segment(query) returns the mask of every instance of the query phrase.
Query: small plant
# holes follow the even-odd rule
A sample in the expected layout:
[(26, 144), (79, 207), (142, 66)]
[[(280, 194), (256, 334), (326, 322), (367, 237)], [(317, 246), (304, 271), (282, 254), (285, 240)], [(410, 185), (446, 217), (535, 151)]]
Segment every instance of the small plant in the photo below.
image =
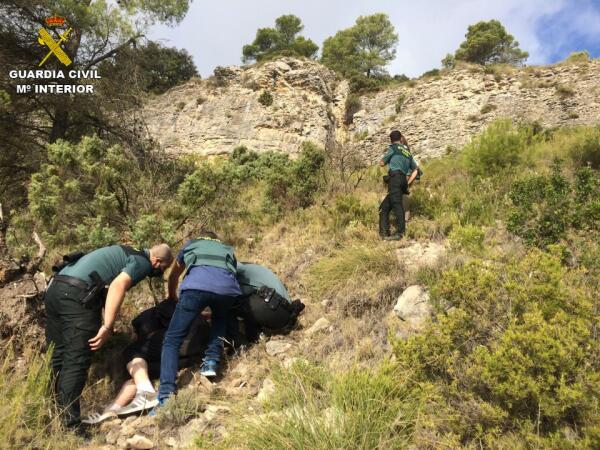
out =
[(438, 69), (434, 69), (427, 71), (421, 75), (421, 78), (438, 78), (440, 75), (440, 70)]
[(199, 106), (206, 102), (207, 99), (206, 98), (201, 96), (196, 99), (196, 105)]
[(470, 122), (478, 122), (480, 120), (480, 116), (476, 114), (472, 114), (468, 116), (467, 116), (466, 120)]
[(177, 110), (182, 111), (185, 106), (185, 102), (181, 101), (182, 102), (178, 102), (176, 106)]
[(395, 110), (398, 115), (402, 110), (406, 99), (406, 95), (403, 93), (398, 96), (398, 97), (395, 104)]
[(350, 94), (347, 98), (345, 104), (345, 125), (349, 125), (353, 123), (354, 114), (362, 108), (362, 104), (359, 96), (355, 94)]
[(573, 120), (574, 119), (578, 119), (580, 117), (578, 113), (574, 112), (570, 112), (572, 113), (569, 113), (568, 118)]
[(409, 80), (405, 83), (406, 85), (407, 86), (411, 88), (416, 86), (417, 85), (417, 81), (412, 79), (410, 80)]
[(180, 390), (177, 395), (170, 398), (162, 408), (160, 408), (157, 417), (157, 421), (160, 428), (171, 428), (181, 426), (194, 418), (199, 416), (205, 408), (205, 403), (202, 399), (200, 392), (190, 388)]
[(586, 63), (590, 61), (590, 55), (588, 51), (575, 51), (577, 52), (572, 52), (565, 60), (565, 62), (570, 63), (577, 63), (586, 62)]
[(268, 91), (264, 89), (258, 99), (258, 102), (262, 105), (266, 107), (271, 106), (273, 103), (273, 98), (272, 94)]
[(562, 98), (567, 98), (571, 97), (575, 95), (575, 91), (573, 87), (568, 85), (558, 84), (556, 86), (556, 91), (558, 95)]
[(366, 139), (369, 135), (369, 132), (366, 128), (364, 131), (358, 132), (354, 134), (354, 140), (358, 142), (358, 141), (362, 141)]
[(487, 103), (482, 108), (480, 112), (482, 113), (480, 114), (486, 114), (497, 109), (497, 107), (495, 104)]

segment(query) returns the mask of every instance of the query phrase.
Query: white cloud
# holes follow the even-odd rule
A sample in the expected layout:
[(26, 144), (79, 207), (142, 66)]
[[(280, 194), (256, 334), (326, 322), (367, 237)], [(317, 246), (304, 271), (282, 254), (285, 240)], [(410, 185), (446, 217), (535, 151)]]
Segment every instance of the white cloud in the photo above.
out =
[[(419, 2), (404, 0), (223, 0), (219, 2), (207, 2), (195, 0), (183, 22), (173, 29), (162, 26), (154, 27), (148, 36), (153, 39), (166, 39), (165, 44), (187, 49), (192, 55), (202, 75), (209, 75), (215, 66), (239, 64), (242, 46), (252, 41), (258, 27), (273, 26), (275, 18), (283, 14), (291, 13), (301, 18), (305, 26), (303, 34), (321, 45), (324, 39), (339, 30), (351, 26), (359, 15), (384, 12), (389, 15), (400, 37), (396, 59), (390, 66), (390, 74), (402, 73), (415, 76), (440, 65), (440, 61), (446, 54), (454, 51), (463, 40), (468, 26), (480, 20), (499, 19), (520, 43), (522, 48), (530, 52), (530, 63), (546, 63), (552, 53), (551, 44), (539, 42), (536, 32), (536, 22), (543, 17), (553, 16), (562, 11), (566, 11), (578, 27), (599, 31), (600, 21), (595, 21), (594, 15), (574, 6), (571, 0), (504, 0), (500, 2), (491, 0), (423, 0)], [(580, 0), (586, 5), (588, 0)], [(557, 41), (564, 36), (556, 36)]]

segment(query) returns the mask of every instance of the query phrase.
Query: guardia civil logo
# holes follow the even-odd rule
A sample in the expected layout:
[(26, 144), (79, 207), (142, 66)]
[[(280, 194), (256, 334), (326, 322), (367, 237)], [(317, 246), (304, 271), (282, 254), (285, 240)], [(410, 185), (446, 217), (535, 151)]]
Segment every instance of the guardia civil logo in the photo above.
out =
[[(39, 33), (38, 42), (42, 45), (48, 47), (49, 51), (39, 64), (38, 67), (42, 66), (53, 54), (63, 65), (68, 66), (72, 64), (71, 60), (61, 47), (61, 44), (67, 40), (68, 36), (72, 30), (72, 28), (68, 28), (63, 34), (57, 33), (59, 38), (57, 42), (45, 28), (41, 28), (38, 33)], [(58, 16), (52, 16), (45, 20), (47, 26), (52, 27), (63, 27), (66, 21), (65, 18)]]

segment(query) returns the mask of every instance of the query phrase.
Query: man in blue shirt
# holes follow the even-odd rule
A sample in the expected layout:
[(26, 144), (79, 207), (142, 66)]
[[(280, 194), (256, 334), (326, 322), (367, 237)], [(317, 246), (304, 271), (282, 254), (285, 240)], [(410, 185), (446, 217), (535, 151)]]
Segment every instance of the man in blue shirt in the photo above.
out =
[(212, 312), (212, 321), (210, 335), (200, 374), (209, 377), (215, 377), (223, 346), (222, 340), (225, 335), (228, 311), (235, 304), (242, 292), (236, 278), (237, 264), (233, 248), (222, 243), (213, 232), (203, 232), (200, 238), (187, 242), (177, 256), (168, 280), (169, 299), (176, 301), (180, 275), (185, 272), (179, 291), (179, 300), (164, 339), (161, 360), (159, 399), (161, 406), (176, 390), (176, 378), (178, 367), (178, 357), (179, 349), (193, 322), (201, 311), (208, 306)]
[[(408, 195), (408, 189), (418, 174), (418, 168), (407, 146), (402, 143), (403, 138), (401, 133), (397, 129), (390, 133), (391, 144), (380, 162), (380, 166), (388, 165), (388, 175), (383, 179), (387, 179), (388, 193), (380, 205), (379, 228), (380, 237), (386, 240), (397, 240), (401, 239), (405, 232), (405, 214), (403, 206), (403, 195)], [(397, 234), (390, 235), (389, 213), (393, 210), (396, 216), (397, 226)]]

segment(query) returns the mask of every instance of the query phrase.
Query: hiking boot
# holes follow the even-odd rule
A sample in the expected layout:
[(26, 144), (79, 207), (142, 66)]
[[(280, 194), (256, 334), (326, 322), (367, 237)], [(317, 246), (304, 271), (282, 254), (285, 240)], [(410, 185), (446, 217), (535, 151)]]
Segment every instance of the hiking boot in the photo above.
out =
[(392, 234), (394, 235), (385, 236), (383, 239), (387, 241), (394, 241), (399, 240), (403, 237), (402, 236), (401, 234)]
[(133, 400), (127, 405), (119, 409), (117, 412), (118, 415), (125, 415), (140, 412), (149, 409), (153, 408), (159, 404), (157, 394), (153, 392), (138, 391), (135, 396)]
[(218, 365), (217, 361), (213, 360), (208, 360), (204, 361), (200, 370), (200, 375), (207, 377), (207, 378), (214, 377), (217, 375), (217, 371)]

